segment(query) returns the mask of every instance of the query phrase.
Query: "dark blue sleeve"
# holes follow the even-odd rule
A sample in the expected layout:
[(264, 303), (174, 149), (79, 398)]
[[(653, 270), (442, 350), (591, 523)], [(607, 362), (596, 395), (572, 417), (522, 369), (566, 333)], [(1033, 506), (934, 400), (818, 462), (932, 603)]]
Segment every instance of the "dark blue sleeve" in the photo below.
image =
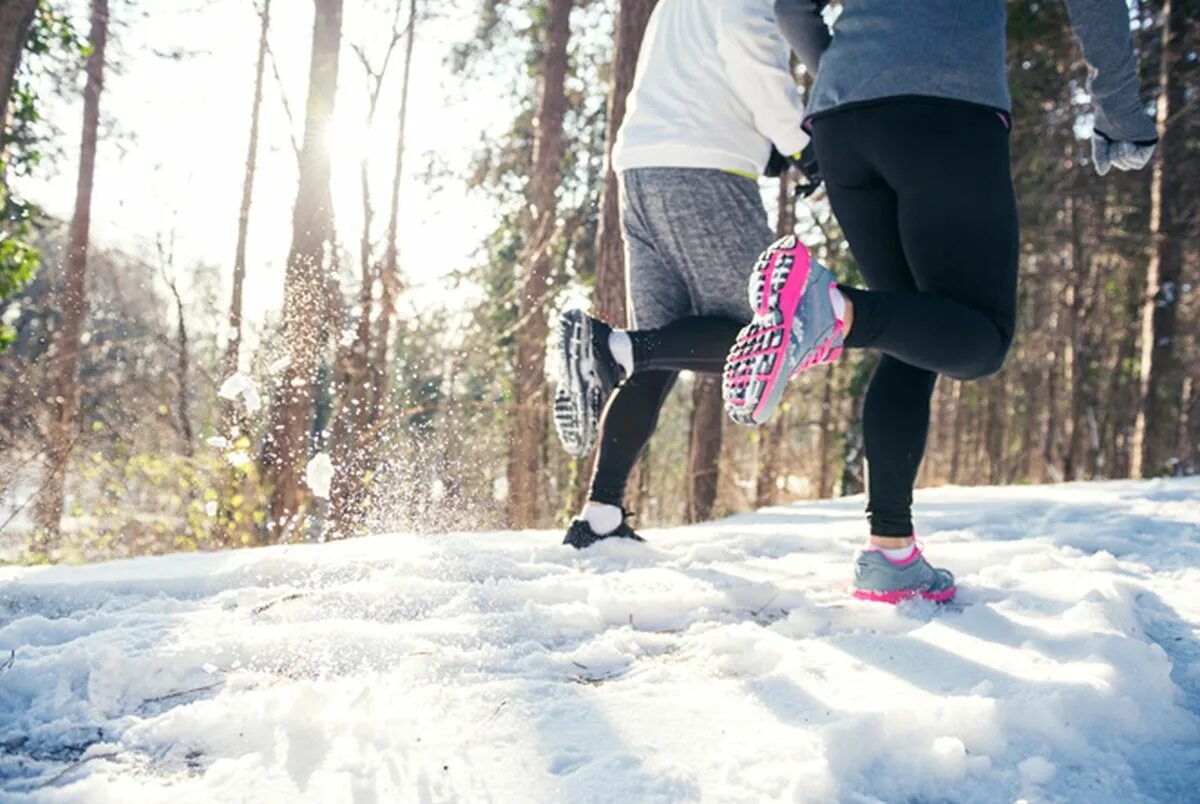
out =
[(774, 9), (777, 24), (785, 38), (810, 75), (816, 74), (821, 56), (831, 40), (830, 32), (821, 14), (823, 7), (827, 4), (826, 0), (775, 0)]

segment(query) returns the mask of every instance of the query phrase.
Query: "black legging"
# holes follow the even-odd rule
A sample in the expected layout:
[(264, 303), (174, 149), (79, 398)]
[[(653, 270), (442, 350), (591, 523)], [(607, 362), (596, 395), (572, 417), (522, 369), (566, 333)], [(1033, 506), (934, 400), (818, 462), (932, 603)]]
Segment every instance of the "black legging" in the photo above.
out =
[(913, 533), (911, 516), (912, 490), (924, 451), (929, 425), (930, 401), (937, 373), (970, 380), (999, 370), (1013, 338), (1015, 323), (1018, 233), (1015, 200), (1010, 176), (1007, 122), (998, 112), (972, 104), (936, 99), (895, 99), (833, 111), (814, 120), (813, 138), (831, 206), (870, 290), (845, 289), (854, 304), (854, 322), (845, 346), (878, 349), (884, 353), (870, 383), (863, 409), (869, 512), (872, 534), (904, 537)]
[[(938, 373), (969, 380), (999, 369), (1013, 337), (1017, 258), (1017, 219), (1010, 176), (1006, 122), (997, 112), (969, 104), (933, 99), (908, 99), (883, 102), (828, 113), (814, 121), (814, 142), (832, 206), (870, 290), (843, 288), (854, 304), (855, 320), (845, 346), (880, 349), (884, 354), (872, 378), (863, 409), (868, 475), (868, 509), (872, 534), (897, 536), (912, 535), (911, 495), (927, 438), (932, 390)], [(741, 324), (725, 318), (684, 318), (660, 330), (632, 331), (636, 371), (611, 398), (601, 420), (599, 450), (589, 499), (622, 506), (628, 476), (657, 425), (658, 413), (680, 370), (719, 373)]]
[(721, 373), (726, 356), (744, 322), (718, 317), (688, 317), (656, 330), (630, 331), (636, 371), (611, 397), (601, 418), (599, 446), (589, 499), (621, 507), (623, 502), (628, 478), (656, 426), (659, 412), (680, 371), (687, 370), (699, 373)]

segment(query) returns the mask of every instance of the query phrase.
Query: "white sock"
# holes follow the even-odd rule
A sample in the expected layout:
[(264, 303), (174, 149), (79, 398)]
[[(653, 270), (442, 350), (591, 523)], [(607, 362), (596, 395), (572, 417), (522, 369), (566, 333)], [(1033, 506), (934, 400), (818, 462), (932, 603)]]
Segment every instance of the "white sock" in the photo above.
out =
[(888, 559), (893, 562), (901, 562), (910, 558), (916, 550), (915, 542), (911, 542), (910, 544), (902, 548), (889, 549), (877, 547), (873, 548), (881, 552)]
[(613, 357), (623, 369), (627, 377), (632, 375), (634, 366), (632, 342), (627, 332), (614, 329), (610, 334), (608, 341), (608, 346)]
[(612, 505), (589, 501), (585, 506), (582, 517), (587, 521), (593, 532), (599, 535), (607, 534), (619, 527), (625, 517), (620, 507)]
[(829, 294), (834, 313), (836, 317), (839, 321), (845, 321), (846, 298), (836, 285), (830, 287)]

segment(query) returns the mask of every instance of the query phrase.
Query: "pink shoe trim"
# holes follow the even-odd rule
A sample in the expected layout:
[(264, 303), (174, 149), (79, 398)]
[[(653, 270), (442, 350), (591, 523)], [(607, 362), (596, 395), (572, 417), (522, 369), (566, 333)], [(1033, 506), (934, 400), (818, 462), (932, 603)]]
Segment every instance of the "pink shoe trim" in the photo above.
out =
[(918, 597), (931, 602), (948, 602), (955, 597), (957, 590), (956, 585), (947, 589), (936, 592), (920, 590), (897, 590), (882, 592), (858, 589), (854, 590), (852, 597), (861, 600), (871, 602), (879, 602), (894, 605)]
[[(782, 255), (790, 253), (794, 259), (792, 268), (785, 285), (779, 292), (778, 309), (781, 314), (781, 320), (778, 326), (785, 333), (791, 333), (794, 316), (807, 281), (810, 268), (810, 256), (806, 247), (797, 238), (792, 249), (781, 249), (773, 254), (764, 277), (764, 293), (759, 305), (760, 315), (769, 312), (770, 288), (771, 278)], [(770, 372), (765, 376), (756, 377), (765, 381), (769, 388), (779, 381), (783, 363), (783, 359), (776, 359)], [(752, 415), (756, 417), (760, 415), (770, 395), (765, 391), (761, 396)], [(772, 349), (782, 357), (788, 347), (788, 338), (784, 337), (779, 346)]]
[(914, 549), (908, 558), (900, 561), (896, 561), (890, 558), (877, 546), (871, 545), (865, 548), (865, 552), (879, 552), (886, 561), (896, 566), (906, 566), (917, 560), (922, 554), (921, 547), (914, 542)]

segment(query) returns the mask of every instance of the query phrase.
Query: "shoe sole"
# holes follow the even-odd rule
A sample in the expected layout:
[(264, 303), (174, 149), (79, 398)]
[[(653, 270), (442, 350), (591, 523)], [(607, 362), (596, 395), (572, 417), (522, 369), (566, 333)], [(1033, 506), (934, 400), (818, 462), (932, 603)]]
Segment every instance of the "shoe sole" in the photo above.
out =
[(895, 605), (918, 597), (924, 600), (939, 603), (950, 602), (956, 596), (957, 586), (953, 586), (947, 589), (936, 592), (920, 590), (898, 590), (883, 592), (859, 589), (854, 590), (853, 597), (859, 600), (885, 603)]
[(570, 539), (570, 537), (564, 538), (563, 544), (571, 546), (578, 550), (583, 550), (601, 541), (609, 539), (624, 539), (631, 542), (640, 543), (644, 543), (646, 540), (638, 534), (623, 534), (609, 533), (607, 534), (593, 534), (591, 538), (586, 538), (575, 540)]
[(561, 316), (559, 324), (558, 382), (553, 405), (553, 416), (556, 430), (565, 450), (573, 456), (580, 457), (589, 453), (595, 443), (602, 404), (599, 377), (596, 371), (591, 341), (590, 320), (582, 310), (569, 310)]
[(750, 306), (755, 310), (755, 319), (741, 330), (727, 359), (723, 376), (723, 395), (727, 413), (737, 424), (758, 425), (769, 419), (780, 399), (788, 378), (784, 373), (792, 323), (807, 282), (811, 261), (807, 250), (793, 234), (775, 242), (760, 256), (748, 284)]

